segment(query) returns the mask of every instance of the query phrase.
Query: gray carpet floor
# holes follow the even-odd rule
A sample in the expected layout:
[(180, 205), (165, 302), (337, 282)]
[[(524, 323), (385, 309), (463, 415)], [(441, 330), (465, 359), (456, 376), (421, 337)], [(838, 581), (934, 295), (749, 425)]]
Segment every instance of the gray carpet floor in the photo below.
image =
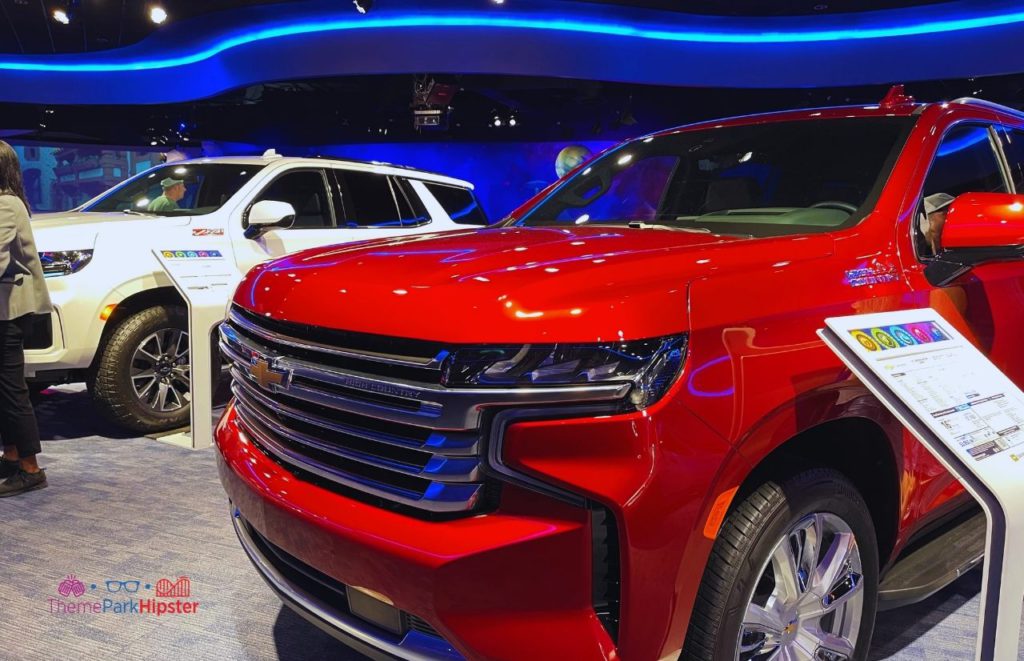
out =
[[(152, 440), (126, 437), (107, 427), (92, 413), (86, 394), (73, 387), (51, 391), (37, 408), (45, 441), (42, 459), (51, 487), (20, 497), (0, 500), (0, 660), (80, 659), (362, 659), (281, 605), (252, 568), (236, 541), (214, 465), (214, 450), (188, 451)], [(976, 570), (920, 605), (880, 615), (871, 659), (973, 659), (980, 575)], [(100, 614), (55, 614), (50, 612), (59, 584), (72, 573), (88, 588), (95, 583), (103, 593), (106, 580), (140, 580), (140, 596), (160, 578), (190, 577), (192, 599), (200, 602), (199, 613), (155, 616)]]

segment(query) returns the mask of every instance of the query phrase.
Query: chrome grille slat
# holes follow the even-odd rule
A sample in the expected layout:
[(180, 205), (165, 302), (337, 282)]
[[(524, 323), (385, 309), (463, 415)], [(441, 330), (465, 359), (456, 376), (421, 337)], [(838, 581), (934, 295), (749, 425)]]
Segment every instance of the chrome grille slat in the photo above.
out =
[[(567, 387), (499, 388), (447, 388), (441, 385), (440, 363), (446, 353), (439, 344), (398, 338), (381, 338), (266, 320), (267, 328), (260, 326), (261, 317), (234, 308), (220, 328), (220, 349), (231, 365), (238, 423), (260, 450), (291, 470), (298, 478), (327, 486), (337, 485), (392, 504), (435, 514), (472, 513), (485, 500), (483, 417), (487, 409), (555, 404), (610, 402), (623, 399), (633, 386), (629, 383), (591, 384)], [(382, 346), (422, 352), (420, 357), (405, 357), (365, 351), (379, 340)], [(360, 349), (329, 346), (314, 340), (354, 341)], [(435, 359), (425, 360), (423, 355), (438, 349)], [(303, 337), (285, 335), (291, 329)]]
[(432, 453), (427, 456), (422, 467), (387, 458), (348, 449), (290, 429), (266, 414), (251, 403), (237, 385), (233, 385), (233, 391), (240, 405), (251, 415), (255, 417), (264, 428), (289, 441), (349, 460), (414, 477), (432, 478), (443, 478), (448, 481), (469, 482), (479, 479), (478, 469), (479, 462), (473, 459), (449, 457)]
[(296, 409), (280, 401), (275, 401), (263, 392), (236, 368), (232, 368), (231, 373), (235, 385), (245, 389), (246, 393), (267, 407), (272, 408), (278, 413), (311, 425), (315, 425), (325, 429), (367, 440), (404, 448), (419, 449), (434, 452), (440, 451), (449, 456), (472, 456), (479, 453), (479, 441), (478, 434), (470, 432), (444, 434), (436, 432), (429, 432), (426, 438), (422, 440), (377, 432), (354, 425), (348, 425), (335, 422), (323, 417)]
[[(458, 512), (470, 509), (483, 484), (458, 484), (452, 485), (439, 482), (429, 482), (422, 495), (408, 489), (403, 489), (368, 479), (361, 479), (305, 456), (294, 452), (283, 446), (270, 435), (260, 429), (250, 421), (246, 420), (241, 423), (244, 429), (262, 449), (281, 461), (330, 481), (336, 482), (346, 487), (409, 506), (441, 512)], [(427, 498), (430, 503), (423, 503)]]
[(246, 319), (235, 310), (231, 310), (228, 318), (230, 322), (253, 334), (257, 335), (265, 340), (294, 348), (312, 351), (317, 351), (359, 360), (366, 360), (406, 366), (435, 369), (439, 369), (445, 356), (442, 354), (429, 359), (394, 355), (382, 353), (348, 350), (307, 340), (301, 340), (270, 331), (259, 326)]

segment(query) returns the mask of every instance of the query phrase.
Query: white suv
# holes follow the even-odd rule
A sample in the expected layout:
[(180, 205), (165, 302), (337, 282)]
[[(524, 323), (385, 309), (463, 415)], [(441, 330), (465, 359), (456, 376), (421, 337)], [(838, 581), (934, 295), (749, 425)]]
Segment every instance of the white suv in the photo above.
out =
[[(187, 308), (151, 250), (175, 248), (193, 237), (224, 237), (239, 270), (243, 273), (262, 261), (307, 248), (338, 243), (459, 229), (488, 222), (468, 182), (403, 167), (332, 159), (284, 158), (270, 152), (261, 157), (213, 158), (175, 162), (143, 172), (71, 212), (34, 216), (33, 227), (55, 309), (51, 315), (36, 319), (35, 330), (26, 351), (26, 375), (36, 390), (57, 383), (85, 381), (103, 415), (125, 428), (141, 433), (165, 430), (186, 424), (189, 418), (189, 376)], [(185, 181), (185, 195), (176, 205), (164, 199), (156, 207), (179, 207), (173, 210), (147, 211), (170, 179)]]

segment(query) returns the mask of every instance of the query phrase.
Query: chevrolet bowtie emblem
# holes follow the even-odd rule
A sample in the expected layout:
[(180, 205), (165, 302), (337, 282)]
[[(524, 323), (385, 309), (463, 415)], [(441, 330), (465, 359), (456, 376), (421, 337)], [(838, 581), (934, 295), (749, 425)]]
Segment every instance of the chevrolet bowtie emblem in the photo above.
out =
[(273, 365), (272, 359), (269, 359), (260, 355), (253, 355), (252, 362), (249, 371), (250, 376), (265, 390), (279, 390), (288, 388), (291, 375), (289, 371), (276, 369)]

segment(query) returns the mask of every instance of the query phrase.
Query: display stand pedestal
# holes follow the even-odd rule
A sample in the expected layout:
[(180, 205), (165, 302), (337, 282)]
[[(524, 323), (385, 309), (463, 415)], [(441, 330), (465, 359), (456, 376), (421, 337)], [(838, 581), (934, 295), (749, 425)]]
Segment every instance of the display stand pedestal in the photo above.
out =
[(966, 488), (981, 505), (988, 519), (979, 633), (975, 657), (982, 661), (1017, 661), (1024, 594), (1024, 563), (1012, 559), (1024, 546), (1024, 393), (935, 310), (925, 309), (827, 319), (820, 337), (879, 399)]
[(225, 307), (242, 277), (230, 258), (230, 247), (223, 241), (210, 241), (185, 249), (153, 250), (154, 254), (188, 305), (190, 357), (190, 396), (191, 424), (189, 430), (158, 438), (162, 442), (190, 449), (210, 448), (213, 432), (213, 349), (211, 341), (212, 332), (225, 317)]

